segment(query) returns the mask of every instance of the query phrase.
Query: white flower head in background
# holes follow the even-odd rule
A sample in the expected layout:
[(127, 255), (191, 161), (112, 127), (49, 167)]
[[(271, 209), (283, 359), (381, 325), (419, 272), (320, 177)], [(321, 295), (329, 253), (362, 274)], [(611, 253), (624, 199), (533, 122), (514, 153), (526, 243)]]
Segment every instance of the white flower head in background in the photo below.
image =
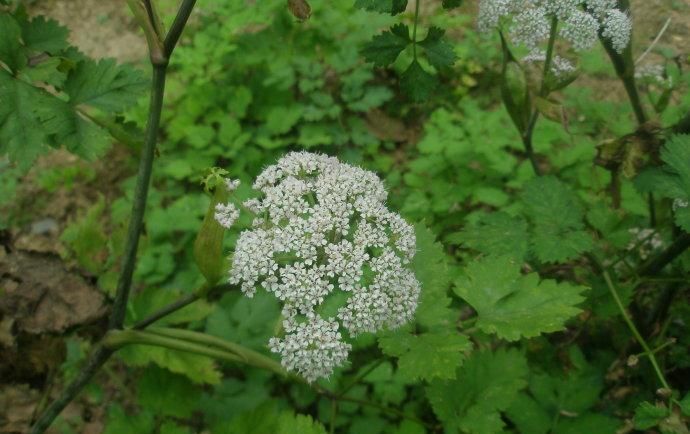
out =
[(626, 48), (630, 40), (632, 28), (632, 21), (628, 14), (618, 9), (616, 0), (480, 0), (478, 20), (478, 28), (481, 32), (486, 33), (506, 26), (513, 42), (534, 50), (549, 39), (552, 20), (558, 20), (560, 36), (569, 42), (576, 51), (588, 50), (597, 42), (599, 35), (610, 41), (612, 47), (620, 53)]
[(283, 365), (287, 370), (299, 373), (309, 382), (331, 375), (333, 369), (346, 361), (351, 345), (345, 342), (341, 329), (351, 335), (399, 327), (413, 319), (421, 287), (410, 267), (416, 244), (414, 229), (399, 215), (388, 210), (385, 203), (387, 195), (384, 185), (374, 173), (339, 161), (329, 156), (304, 152), (294, 152), (286, 155), (259, 175), (253, 186), (261, 196), (247, 201), (242, 205), (256, 215), (251, 228), (240, 233), (232, 259), (229, 282), (240, 286), (245, 295), (252, 297), (258, 288), (263, 288), (283, 302), (283, 323), (284, 337), (273, 337), (269, 343), (270, 350), (281, 355)]

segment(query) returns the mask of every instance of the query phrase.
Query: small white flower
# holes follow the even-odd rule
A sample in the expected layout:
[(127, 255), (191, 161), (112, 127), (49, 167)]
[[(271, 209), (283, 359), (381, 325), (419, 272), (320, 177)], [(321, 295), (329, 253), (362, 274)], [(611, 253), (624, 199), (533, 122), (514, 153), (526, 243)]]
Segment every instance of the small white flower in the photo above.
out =
[(239, 217), (240, 213), (238, 209), (232, 204), (226, 204), (218, 203), (215, 207), (215, 211), (214, 216), (215, 220), (222, 226), (226, 228), (230, 228)]
[(225, 179), (225, 183), (226, 187), (229, 192), (235, 191), (239, 186), (240, 184), (240, 180), (238, 179), (231, 179), (227, 178), (229, 179)]
[[(382, 181), (373, 173), (324, 155), (303, 152), (286, 154), (276, 164), (266, 168), (257, 178), (253, 186), (261, 195), (242, 204), (256, 215), (252, 227), (240, 234), (232, 260), (229, 282), (239, 285), (246, 296), (252, 296), (258, 288), (263, 288), (283, 302), (283, 338), (273, 338), (269, 345), (272, 351), (280, 354), (284, 368), (297, 372), (310, 382), (330, 375), (334, 368), (345, 363), (351, 346), (343, 341), (339, 330), (341, 326), (351, 335), (398, 327), (413, 319), (421, 287), (409, 267), (415, 252), (415, 237), (413, 228), (401, 217), (385, 208), (387, 193)], [(347, 296), (334, 317), (323, 318), (320, 310), (330, 297)]]
[(610, 9), (602, 23), (603, 27), (602, 36), (605, 38), (610, 40), (612, 46), (618, 53), (622, 53), (623, 51), (628, 45), (630, 41), (632, 30), (632, 21), (629, 15), (617, 9)]
[(632, 23), (629, 16), (618, 9), (616, 0), (479, 0), (478, 26), (479, 32), (486, 33), (502, 27), (504, 23), (509, 24), (510, 35), (514, 43), (521, 44), (534, 49), (548, 41), (553, 20), (557, 21), (560, 28), (560, 35), (572, 44), (574, 49), (580, 51), (590, 49), (597, 41), (600, 33), (605, 38), (609, 40), (616, 51), (622, 52), (630, 41)]
[[(559, 56), (553, 56), (551, 66), (551, 71), (555, 77), (561, 77), (570, 74), (576, 70), (575, 66), (568, 60)], [(544, 63), (546, 59), (546, 53), (542, 50), (537, 49), (532, 51), (522, 59), (523, 62), (528, 63)]]

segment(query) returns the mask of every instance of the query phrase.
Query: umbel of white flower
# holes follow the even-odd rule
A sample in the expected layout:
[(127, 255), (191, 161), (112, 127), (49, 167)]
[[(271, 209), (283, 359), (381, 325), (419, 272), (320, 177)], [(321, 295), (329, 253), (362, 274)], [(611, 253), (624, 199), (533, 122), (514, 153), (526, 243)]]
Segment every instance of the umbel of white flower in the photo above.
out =
[[(258, 289), (265, 289), (283, 302), (283, 337), (273, 337), (269, 343), (270, 351), (281, 354), (282, 364), (287, 370), (297, 372), (310, 382), (330, 375), (335, 367), (344, 364), (351, 348), (344, 336), (399, 327), (412, 319), (418, 302), (420, 285), (409, 266), (415, 252), (415, 237), (413, 228), (402, 217), (386, 208), (387, 193), (382, 182), (374, 173), (339, 161), (329, 156), (303, 152), (286, 155), (259, 175), (252, 187), (261, 194), (258, 198), (248, 200), (243, 205), (255, 215), (251, 228), (241, 232), (232, 259), (229, 282), (240, 286), (246, 296), (252, 297)], [(223, 223), (232, 222), (236, 219), (234, 208), (218, 207), (217, 219)], [(326, 305), (339, 300), (340, 305), (325, 312)]]
[(597, 42), (599, 35), (610, 41), (613, 48), (620, 53), (626, 48), (630, 40), (632, 28), (632, 22), (628, 14), (618, 9), (616, 0), (480, 0), (478, 22), (478, 27), (481, 32), (488, 32), (506, 25), (512, 41), (534, 50), (539, 48), (549, 38), (553, 18), (559, 22), (559, 35), (570, 43), (576, 51), (588, 50)]

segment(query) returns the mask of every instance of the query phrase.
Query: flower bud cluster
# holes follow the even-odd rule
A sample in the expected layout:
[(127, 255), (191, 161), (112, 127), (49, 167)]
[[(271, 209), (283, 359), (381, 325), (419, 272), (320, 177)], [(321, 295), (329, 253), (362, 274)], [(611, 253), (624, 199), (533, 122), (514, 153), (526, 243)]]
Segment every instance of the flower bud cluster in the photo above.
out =
[[(415, 237), (413, 228), (399, 216), (386, 208), (387, 193), (381, 180), (373, 173), (324, 155), (303, 152), (286, 154), (276, 164), (266, 168), (256, 179), (253, 188), (260, 192), (260, 197), (243, 202), (243, 206), (255, 214), (251, 228), (240, 233), (233, 256), (229, 282), (240, 286), (244, 294), (250, 297), (260, 288), (270, 292), (283, 302), (283, 338), (275, 337), (269, 341), (270, 350), (280, 354), (284, 368), (299, 373), (309, 382), (331, 375), (333, 369), (346, 361), (351, 345), (345, 342), (343, 334), (353, 335), (401, 326), (413, 318), (421, 287), (409, 266), (415, 252)], [(333, 301), (344, 300), (333, 308)]]
[(599, 35), (610, 41), (613, 48), (620, 53), (626, 48), (630, 40), (632, 23), (628, 14), (618, 9), (616, 0), (480, 0), (478, 22), (478, 27), (481, 32), (488, 32), (501, 27), (504, 22), (513, 41), (534, 50), (549, 38), (553, 20), (559, 22), (560, 36), (569, 42), (576, 51), (589, 50), (597, 42)]

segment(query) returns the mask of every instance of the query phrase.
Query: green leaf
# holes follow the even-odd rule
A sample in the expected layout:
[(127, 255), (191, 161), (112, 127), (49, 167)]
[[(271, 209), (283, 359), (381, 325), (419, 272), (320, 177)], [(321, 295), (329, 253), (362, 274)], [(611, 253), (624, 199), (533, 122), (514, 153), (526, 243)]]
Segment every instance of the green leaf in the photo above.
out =
[(275, 434), (326, 434), (325, 428), (318, 421), (314, 421), (310, 415), (293, 414), (290, 412), (283, 412), (278, 419), (278, 428)]
[(525, 206), (525, 210), (533, 225), (532, 249), (539, 260), (543, 262), (563, 262), (574, 258), (591, 249), (593, 244), (590, 234), (584, 230), (583, 215), (583, 210), (576, 195), (564, 184), (553, 176), (545, 176), (532, 179), (525, 187), (522, 196)]
[(412, 267), (421, 285), (420, 301), (415, 316), (417, 323), (426, 327), (442, 326), (443, 325), (452, 327), (456, 314), (448, 307), (451, 302), (448, 292), (451, 281), (446, 255), (441, 244), (435, 241), (435, 236), (424, 224), (418, 223), (415, 227), (416, 244), (418, 249), (412, 262)]
[(159, 415), (173, 416), (179, 418), (187, 418), (198, 408), (201, 391), (184, 376), (172, 373), (168, 370), (152, 365), (147, 367), (143, 375), (137, 383), (138, 393), (138, 402), (142, 407)]
[(388, 30), (374, 36), (372, 40), (363, 46), (361, 52), (365, 59), (377, 66), (383, 67), (393, 63), (399, 55), (411, 42), (409, 35), (409, 27), (400, 23), (393, 26)]
[(443, 68), (452, 66), (456, 59), (452, 44), (444, 37), (445, 31), (438, 27), (433, 26), (429, 28), (428, 33), (425, 39), (421, 41), (418, 45), (424, 48), (427, 58), (432, 65), (437, 68)]
[(379, 345), (383, 352), (388, 355), (398, 357), (398, 372), (402, 378), (412, 381), (417, 380), (450, 379), (455, 378), (456, 370), (462, 363), (465, 357), (465, 353), (471, 349), (472, 345), (467, 337), (453, 331), (444, 331), (414, 334), (400, 330), (379, 336)]
[(127, 365), (136, 366), (145, 366), (150, 363), (153, 363), (172, 372), (186, 376), (193, 382), (199, 384), (218, 384), (222, 376), (216, 367), (213, 359), (204, 356), (176, 351), (163, 348), (140, 345), (130, 345), (118, 350), (118, 354)]
[(136, 103), (148, 86), (148, 81), (141, 72), (131, 67), (123, 65), (117, 65), (114, 59), (103, 59), (98, 62), (90, 60), (83, 60), (77, 63), (75, 69), (71, 71), (65, 83), (65, 91), (70, 97), (69, 101), (72, 106), (83, 104), (89, 105), (110, 112), (120, 112)]
[(127, 414), (119, 404), (116, 403), (109, 405), (108, 410), (107, 422), (102, 434), (119, 434), (123, 433), (134, 434), (149, 434), (155, 431), (153, 414), (143, 411), (137, 414)]
[(610, 434), (618, 434), (618, 430), (621, 426), (621, 421), (606, 415), (594, 413), (586, 413), (573, 418), (564, 418), (560, 419), (557, 427), (553, 430), (553, 434), (580, 434), (585, 433)]
[(45, 107), (50, 105), (52, 97), (43, 91), (14, 78), (5, 71), (0, 68), (0, 101), (4, 102), (0, 106), (0, 153), (9, 155), (10, 160), (15, 162), (23, 169), (28, 169), (39, 155), (44, 152), (47, 135), (51, 133), (41, 121), (39, 116)]
[(427, 389), (427, 396), (435, 414), (442, 421), (447, 433), (460, 431), (472, 434), (490, 434), (503, 432), (504, 424), (499, 413), (510, 407), (518, 396), (519, 391), (527, 385), (526, 379), (528, 372), (526, 359), (519, 351), (512, 349), (500, 349), (493, 353), (487, 350), (474, 353), (458, 371), (456, 379), (452, 381), (434, 381)]
[(418, 102), (427, 100), (438, 84), (436, 77), (425, 71), (417, 60), (413, 60), (413, 61), (403, 74), (402, 73), (400, 84), (403, 89), (413, 101)]
[(636, 409), (633, 420), (635, 428), (639, 430), (646, 430), (658, 425), (661, 421), (669, 415), (668, 408), (657, 406), (649, 402), (645, 401), (640, 403)]
[(521, 393), (519, 397), (515, 399), (511, 406), (506, 410), (506, 414), (511, 421), (516, 425), (520, 433), (539, 434), (546, 434), (550, 431), (552, 424), (552, 416), (538, 403), (530, 396), (525, 393)]
[(26, 46), (31, 50), (39, 52), (46, 52), (54, 55), (69, 46), (67, 39), (69, 35), (69, 30), (54, 20), (46, 18), (42, 16), (37, 16), (29, 22), (22, 23), (22, 39)]
[[(0, 62), (4, 63), (13, 71), (20, 69), (26, 64), (26, 57), (23, 52), (22, 47), (20, 43), (21, 29), (14, 17), (6, 13), (0, 13)], [(0, 100), (5, 101), (5, 98)]]
[(93, 275), (98, 275), (102, 271), (108, 256), (108, 238), (104, 231), (103, 225), (101, 220), (105, 206), (105, 202), (103, 198), (99, 197), (98, 201), (89, 209), (84, 217), (78, 221), (71, 224), (65, 228), (60, 238), (74, 254), (80, 266)]
[(585, 300), (582, 294), (587, 288), (566, 283), (558, 283), (553, 280), (539, 281), (538, 273), (532, 273), (524, 276), (520, 274), (520, 264), (508, 257), (490, 257), (473, 261), (467, 265), (464, 276), (456, 281), (455, 292), (466, 301), (477, 311), (478, 316), (477, 327), (488, 333), (494, 333), (503, 339), (514, 341), (524, 337), (534, 337), (544, 333), (552, 332), (564, 329), (566, 321), (581, 311), (576, 305)]
[(521, 261), (525, 258), (528, 248), (528, 230), (526, 221), (520, 217), (515, 217), (502, 212), (489, 214), (474, 223), (470, 224), (460, 232), (453, 234), (447, 238), (449, 242), (464, 244), (468, 247), (488, 255), (503, 256), (510, 256), (517, 261)]
[(690, 393), (687, 393), (684, 398), (680, 401), (679, 400), (679, 404), (682, 414), (688, 417), (690, 417)]

